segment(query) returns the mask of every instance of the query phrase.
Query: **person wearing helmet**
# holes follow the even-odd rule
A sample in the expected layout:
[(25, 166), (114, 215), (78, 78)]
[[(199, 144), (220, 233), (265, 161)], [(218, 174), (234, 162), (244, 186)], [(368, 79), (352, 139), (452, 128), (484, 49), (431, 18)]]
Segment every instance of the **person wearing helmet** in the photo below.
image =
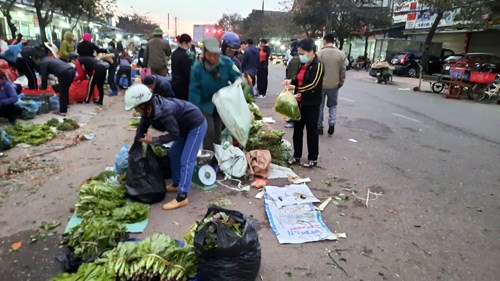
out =
[(220, 144), (220, 140), (222, 128), (222, 122), (215, 106), (212, 102), (212, 98), (215, 93), (222, 88), (228, 86), (229, 82), (233, 83), (242, 75), (230, 58), (222, 55), (219, 46), (219, 42), (215, 37), (210, 37), (203, 40), (203, 48), (204, 48), (202, 61), (197, 61), (192, 68), (190, 76), (189, 101), (199, 108), (207, 120), (208, 126), (207, 132), (203, 144), (204, 148), (208, 150), (214, 151), (214, 144)]
[(67, 108), (69, 100), (69, 90), (70, 86), (73, 81), (75, 74), (74, 70), (69, 64), (62, 61), (57, 58), (47, 57), (46, 53), (40, 52), (36, 52), (32, 58), (34, 62), (39, 68), (42, 82), (41, 89), (43, 90), (47, 89), (47, 82), (49, 74), (52, 74), (57, 77), (59, 82), (60, 88), (59, 92), (60, 106), (59, 112), (53, 112), (58, 115), (66, 116), (67, 112)]
[[(196, 158), (207, 129), (207, 122), (200, 109), (188, 102), (180, 99), (168, 98), (153, 94), (148, 87), (142, 84), (137, 84), (132, 86), (125, 92), (125, 110), (135, 109), (141, 115), (141, 119), (137, 128), (135, 139), (144, 143), (159, 145), (168, 143), (173, 141), (169, 154), (170, 155), (172, 171), (172, 185), (167, 186), (167, 192), (177, 192), (177, 197), (163, 206), (163, 210), (171, 210), (187, 206), (188, 202), (187, 195), (191, 185), (191, 180), (196, 162)], [(167, 132), (167, 134), (156, 137), (147, 134), (148, 130), (150, 126), (161, 132)]]
[(187, 34), (183, 34), (177, 38), (179, 46), (172, 54), (171, 60), (172, 64), (172, 86), (174, 90), (176, 97), (183, 100), (188, 100), (189, 88), (191, 65), (192, 63), (189, 57), (190, 50), (192, 41), (191, 36)]
[(221, 40), (221, 50), (223, 55), (230, 57), (233, 62), (240, 71), (240, 73), (242, 69), (241, 66), (241, 62), (236, 54), (239, 51), (240, 47), (240, 39), (238, 35), (236, 33), (232, 32), (225, 32), (222, 37)]

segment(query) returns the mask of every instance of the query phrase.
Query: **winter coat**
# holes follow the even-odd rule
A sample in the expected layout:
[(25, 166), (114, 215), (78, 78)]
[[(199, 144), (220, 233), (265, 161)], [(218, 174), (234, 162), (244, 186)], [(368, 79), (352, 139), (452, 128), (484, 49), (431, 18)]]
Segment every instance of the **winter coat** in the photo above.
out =
[[(317, 56), (313, 60), (307, 67), (304, 77), (303, 81), (302, 86), (298, 86), (298, 81), (296, 77), (292, 80), (291, 84), (295, 86), (295, 94), (300, 93), (301, 95), (301, 104), (308, 106), (320, 106), (322, 99), (322, 91), (324, 72), (324, 66), (319, 60)], [(304, 64), (300, 64), (299, 72), (300, 70)]]
[(119, 66), (122, 67), (130, 67), (131, 61), (131, 59), (127, 52), (124, 51), (119, 54)]
[(61, 79), (63, 73), (68, 70), (73, 71), (73, 68), (67, 63), (55, 58), (44, 57), (41, 61), (39, 65), (40, 70), (40, 74), (42, 78), (42, 82), (41, 89), (45, 89), (47, 88), (47, 84), (48, 74), (52, 74), (58, 78)]
[(99, 53), (107, 53), (107, 49), (102, 49), (97, 46), (93, 43), (89, 41), (85, 41), (85, 40), (79, 43), (77, 47), (77, 51), (79, 55), (79, 56), (83, 57), (84, 56), (90, 57), (94, 57), (94, 52)]
[(144, 54), (144, 58), (143, 65), (147, 65), (149, 67), (153, 69), (161, 69), (167, 67), (167, 59), (172, 53), (169, 43), (165, 40), (156, 36), (155, 38), (150, 39), (147, 46)]
[(18, 99), (18, 94), (17, 96), (16, 88), (13, 83), (5, 79), (2, 79), (2, 81), (0, 84), (0, 106), (11, 105), (17, 103)]
[(188, 55), (184, 49), (178, 47), (172, 54), (171, 60), (172, 76), (172, 81), (171, 81), (176, 97), (184, 100), (188, 100), (189, 89), (190, 77), (191, 65), (191, 61)]
[(241, 77), (241, 74), (230, 58), (222, 55), (220, 58), (217, 75), (206, 70), (202, 61), (197, 61), (191, 70), (189, 94), (189, 101), (191, 102), (200, 108), (202, 112), (212, 114), (215, 106), (212, 102), (212, 98), (215, 93), (222, 88), (228, 86), (229, 82), (234, 82), (237, 78)]
[(324, 64), (325, 72), (323, 83), (323, 89), (335, 89), (340, 88), (344, 84), (346, 73), (345, 63), (346, 57), (344, 53), (337, 48), (333, 46), (325, 46), (317, 53), (318, 59)]
[(66, 31), (64, 34), (60, 49), (59, 58), (63, 60), (68, 60), (69, 56), (70, 53), (75, 51), (74, 35), (73, 35), (71, 31)]
[(256, 75), (259, 62), (259, 50), (256, 46), (252, 45), (251, 44), (245, 51), (243, 55), (242, 66), (242, 71), (250, 75)]
[(298, 72), (300, 68), (300, 59), (298, 55), (296, 55), (292, 57), (288, 63), (286, 69), (286, 79), (293, 79)]
[(190, 131), (200, 126), (205, 122), (205, 118), (199, 109), (189, 102), (172, 98), (165, 98), (154, 94), (151, 100), (153, 107), (154, 116), (150, 117), (142, 116), (136, 132), (136, 139), (143, 138), (147, 132), (149, 127), (151, 126), (155, 129), (162, 132), (167, 132), (167, 134), (153, 138), (153, 144), (165, 144), (180, 138), (186, 138)]
[(19, 43), (14, 45), (10, 45), (5, 53), (2, 54), (2, 58), (12, 64), (15, 64), (18, 56), (21, 52), (23, 49), (23, 43), (21, 42)]
[(156, 94), (165, 97), (175, 98), (176, 97), (171, 85), (170, 82), (167, 77), (165, 77), (158, 75), (152, 75), (155, 79), (155, 89), (153, 90), (153, 94)]

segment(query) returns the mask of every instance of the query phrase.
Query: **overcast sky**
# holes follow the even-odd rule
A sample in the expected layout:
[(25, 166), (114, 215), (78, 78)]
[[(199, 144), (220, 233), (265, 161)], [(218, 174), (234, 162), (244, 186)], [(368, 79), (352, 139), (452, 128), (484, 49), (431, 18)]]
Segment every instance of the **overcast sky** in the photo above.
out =
[[(118, 11), (122, 13), (131, 13), (135, 11), (140, 14), (145, 14), (149, 16), (161, 26), (165, 33), (167, 33), (167, 15), (170, 14), (170, 30), (174, 33), (174, 18), (178, 17), (177, 28), (177, 34), (185, 33), (193, 35), (193, 24), (212, 24), (217, 22), (221, 17), (223, 13), (239, 13), (244, 18), (254, 9), (261, 9), (262, 5), (262, 0), (237, 0), (233, 1), (223, 0), (117, 0)], [(265, 10), (282, 10), (278, 3), (282, 0), (265, 0), (264, 6)]]

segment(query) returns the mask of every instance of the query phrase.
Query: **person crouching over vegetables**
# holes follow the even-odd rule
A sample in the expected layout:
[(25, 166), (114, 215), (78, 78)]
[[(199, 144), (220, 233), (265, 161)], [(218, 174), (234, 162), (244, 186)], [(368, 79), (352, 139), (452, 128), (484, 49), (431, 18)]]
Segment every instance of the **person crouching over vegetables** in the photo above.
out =
[(294, 154), (292, 158), (288, 160), (288, 165), (300, 164), (302, 154), (303, 140), (303, 132), (305, 126), (307, 133), (308, 161), (303, 163), (303, 167), (307, 168), (311, 168), (317, 165), (317, 160), (319, 152), (319, 140), (317, 126), (322, 98), (322, 88), (324, 72), (324, 67), (315, 54), (316, 50), (315, 42), (311, 39), (305, 39), (300, 41), (297, 52), (301, 63), (298, 72), (293, 79), (284, 81), (284, 86), (290, 90), (294, 90), (294, 93), (298, 102), (301, 114), (301, 120), (295, 121), (293, 137)]
[[(173, 184), (167, 187), (167, 192), (178, 192), (177, 197), (163, 206), (163, 210), (172, 210), (178, 208), (188, 206), (187, 194), (191, 185), (191, 180), (194, 169), (199, 148), (200, 148), (207, 130), (207, 122), (204, 116), (198, 107), (186, 101), (172, 98), (166, 98), (159, 95), (154, 95), (148, 87), (142, 84), (137, 84), (130, 87), (125, 94), (125, 110), (135, 109), (142, 116), (136, 132), (136, 140), (150, 144), (159, 145), (168, 143), (174, 141), (170, 149)], [(168, 133), (158, 137), (153, 137), (146, 134), (150, 126), (159, 131), (164, 132)]]

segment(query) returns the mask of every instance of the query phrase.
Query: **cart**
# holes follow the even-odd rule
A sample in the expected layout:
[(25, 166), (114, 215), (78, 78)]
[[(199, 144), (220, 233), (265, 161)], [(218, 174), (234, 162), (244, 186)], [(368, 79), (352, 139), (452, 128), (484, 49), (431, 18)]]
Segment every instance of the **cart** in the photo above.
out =
[(467, 90), (467, 95), (470, 99), (478, 101), (483, 100), (487, 95), (486, 93), (494, 82), (497, 76), (497, 73), (483, 72), (474, 71), (470, 73), (470, 77), (469, 81), (470, 87), (468, 92)]
[(392, 81), (392, 79), (394, 67), (392, 66), (388, 63), (384, 61), (385, 62), (377, 62), (372, 65), (369, 74), (371, 76), (377, 78), (377, 83), (380, 83), (379, 84), (383, 82), (387, 85), (389, 81)]

